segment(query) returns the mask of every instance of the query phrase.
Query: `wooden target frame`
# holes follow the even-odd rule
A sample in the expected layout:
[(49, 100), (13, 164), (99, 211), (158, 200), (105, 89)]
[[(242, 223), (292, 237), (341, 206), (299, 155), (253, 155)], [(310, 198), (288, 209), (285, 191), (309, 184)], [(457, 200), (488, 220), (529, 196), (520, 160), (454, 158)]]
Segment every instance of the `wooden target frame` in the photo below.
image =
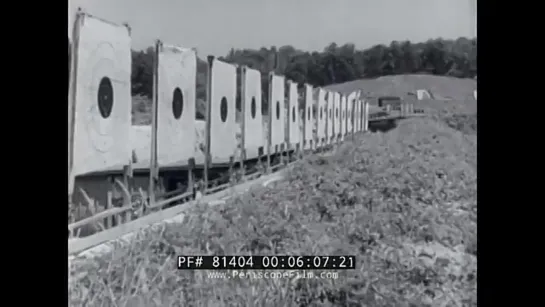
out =
[(336, 92), (334, 92), (334, 96), (333, 123), (333, 139), (332, 141), (336, 143), (338, 142), (340, 138), (341, 116), (341, 109), (340, 111), (341, 103), (341, 97), (340, 93)]
[(359, 98), (360, 95), (359, 92), (356, 94), (355, 101), (355, 113), (354, 128), (354, 132), (357, 133), (361, 131), (362, 117), (361, 118), (362, 112), (362, 104), (360, 99)]
[(79, 9), (75, 17), (72, 37), (69, 94), (68, 120), (69, 124), (68, 145), (68, 170), (69, 183), (68, 187), (69, 195), (73, 193), (75, 177), (120, 166), (127, 166), (131, 164), (132, 152), (130, 144), (131, 114), (131, 35), (129, 25), (119, 25), (91, 15)]
[(156, 56), (157, 62), (155, 76), (157, 83), (156, 88), (155, 107), (157, 119), (156, 127), (157, 149), (157, 162), (159, 166), (188, 161), (195, 158), (195, 149), (193, 145), (195, 141), (195, 121), (194, 117), (196, 105), (196, 82), (197, 60), (195, 50), (165, 44), (160, 41), (156, 41)]
[(325, 144), (328, 145), (332, 144), (334, 135), (334, 120), (335, 98), (335, 93), (333, 92), (326, 92), (328, 93), (327, 98), (327, 107), (326, 128), (326, 140)]
[(362, 130), (363, 132), (367, 132), (369, 128), (369, 102), (366, 100), (361, 100), (363, 101), (363, 105)]
[(282, 76), (278, 76), (271, 72), (269, 75), (269, 129), (268, 133), (269, 135), (268, 154), (277, 153), (281, 151), (285, 143), (285, 121), (284, 117), (285, 113), (284, 109), (285, 89), (284, 83), (285, 78)]
[(243, 130), (242, 144), (243, 152), (243, 160), (257, 158), (264, 152), (265, 141), (263, 138), (263, 116), (261, 110), (262, 100), (261, 77), (261, 73), (257, 70), (246, 67), (241, 67), (241, 81), (242, 90), (241, 92), (242, 106)]
[(238, 146), (236, 138), (237, 127), (236, 118), (236, 89), (237, 83), (236, 66), (221, 61), (212, 56), (208, 56), (209, 72), (209, 83), (210, 95), (208, 101), (208, 112), (209, 116), (207, 120), (208, 127), (207, 136), (208, 144), (207, 149), (210, 163), (228, 163), (234, 158)]
[(347, 97), (347, 105), (346, 103), (347, 109), (347, 116), (346, 127), (347, 135), (351, 135), (355, 132), (353, 131), (354, 123), (354, 114), (353, 112), (355, 104), (355, 92), (351, 92)]
[(340, 116), (341, 120), (340, 125), (340, 141), (344, 141), (344, 139), (347, 133), (347, 121), (348, 123), (347, 114), (347, 96), (345, 95), (341, 95), (341, 104), (340, 111), (341, 115)]
[(303, 148), (306, 150), (314, 150), (316, 141), (314, 139), (314, 134), (313, 130), (315, 127), (315, 113), (313, 109), (314, 108), (313, 101), (314, 103), (313, 96), (313, 88), (310, 84), (305, 84), (305, 108), (303, 113), (304, 117), (303, 121), (304, 125), (303, 130), (304, 131), (303, 136), (304, 139), (303, 144)]
[(299, 97), (298, 92), (298, 84), (292, 81), (288, 81), (289, 91), (288, 96), (289, 94), (288, 115), (287, 121), (288, 129), (288, 144), (291, 149), (296, 149), (300, 143), (300, 128), (299, 124), (300, 122), (298, 102)]
[(326, 91), (321, 88), (317, 88), (318, 95), (318, 99), (316, 100), (317, 110), (316, 114), (317, 118), (317, 148), (321, 148), (327, 144), (328, 144), (326, 130), (327, 132), (327, 115), (328, 113), (326, 95)]
[(155, 204), (155, 192), (156, 186), (159, 181), (159, 167), (164, 166), (170, 166), (178, 164), (188, 164), (188, 182), (189, 192), (193, 189), (192, 170), (195, 165), (195, 120), (196, 82), (197, 58), (194, 50), (177, 46), (165, 44), (158, 39), (155, 44), (155, 51), (153, 77), (154, 83), (152, 113), (152, 129), (150, 163), (149, 193), (150, 203)]

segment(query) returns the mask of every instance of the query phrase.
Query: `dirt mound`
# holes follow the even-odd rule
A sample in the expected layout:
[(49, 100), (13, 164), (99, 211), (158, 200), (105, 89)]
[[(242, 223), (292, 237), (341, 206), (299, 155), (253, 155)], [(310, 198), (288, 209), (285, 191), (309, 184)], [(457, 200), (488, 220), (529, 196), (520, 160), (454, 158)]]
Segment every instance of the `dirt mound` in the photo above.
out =
[(435, 100), (462, 100), (473, 99), (473, 92), (476, 88), (476, 80), (470, 79), (464, 79), (449, 77), (429, 75), (396, 75), (380, 77), (375, 79), (362, 79), (339, 84), (331, 85), (324, 88), (346, 94), (355, 91), (362, 90), (366, 97), (393, 96), (398, 96), (407, 99), (416, 99), (416, 90), (426, 90), (432, 95)]
[[(190, 211), (182, 223), (169, 225), (160, 230), (141, 234), (132, 246), (118, 249), (101, 259), (72, 262), (69, 300), (72, 305), (167, 306), (223, 306), (227, 305), (284, 306), (338, 305), (399, 306), (476, 306), (476, 137), (450, 128), (446, 123), (430, 118), (414, 118), (399, 122), (398, 128), (387, 133), (368, 134), (344, 144), (330, 157), (308, 157), (290, 173), (286, 181), (228, 201), (224, 207), (197, 206)], [(175, 256), (183, 254), (250, 254), (258, 255), (351, 254), (357, 257), (357, 269), (340, 273), (336, 278), (308, 279), (295, 276), (275, 279), (259, 278), (212, 278), (202, 271), (177, 272)]]

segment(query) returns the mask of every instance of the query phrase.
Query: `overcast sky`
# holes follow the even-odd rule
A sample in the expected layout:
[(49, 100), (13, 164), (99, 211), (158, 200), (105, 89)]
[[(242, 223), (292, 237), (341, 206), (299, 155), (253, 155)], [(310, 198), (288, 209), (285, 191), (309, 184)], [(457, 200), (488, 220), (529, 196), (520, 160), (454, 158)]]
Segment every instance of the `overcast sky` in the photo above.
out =
[(475, 37), (476, 0), (258, 0), (69, 0), (69, 25), (71, 25), (76, 8), (80, 6), (90, 13), (117, 23), (128, 22), (132, 27), (133, 49), (142, 49), (152, 44), (155, 39), (160, 39), (169, 44), (175, 44), (184, 47), (197, 47), (200, 58), (206, 54), (225, 55), (231, 47), (240, 48), (258, 48), (264, 46), (272, 46), (291, 45), (297, 48), (310, 51), (321, 51), (328, 43), (335, 42), (340, 45), (348, 42), (355, 43), (358, 48), (366, 48), (379, 43), (387, 44), (393, 40), (409, 40), (416, 42), (438, 37), (455, 38), (462, 36)]

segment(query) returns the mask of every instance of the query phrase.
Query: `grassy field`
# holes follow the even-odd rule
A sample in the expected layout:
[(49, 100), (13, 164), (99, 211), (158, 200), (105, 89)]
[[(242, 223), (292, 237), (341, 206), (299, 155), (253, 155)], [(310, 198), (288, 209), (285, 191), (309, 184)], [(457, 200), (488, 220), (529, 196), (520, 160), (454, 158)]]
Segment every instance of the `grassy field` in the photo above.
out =
[[(230, 201), (223, 208), (195, 207), (183, 223), (170, 225), (163, 229), (142, 234), (130, 248), (119, 248), (112, 254), (100, 259), (74, 261), (71, 265), (71, 282), (69, 297), (72, 304), (134, 306), (307, 306), (315, 305), (340, 306), (476, 306), (476, 213), (476, 134), (469, 129), (458, 131), (442, 120), (431, 118), (417, 118), (402, 121), (394, 131), (365, 136), (343, 145), (329, 158), (309, 157), (289, 175), (287, 180), (270, 189), (258, 190), (253, 193)], [(356, 254), (358, 270), (339, 272), (338, 279), (208, 279), (205, 272), (180, 272), (175, 269), (175, 255), (182, 254)], [(461, 123), (466, 119), (450, 119)]]
[[(477, 135), (476, 101), (456, 97), (419, 102), (431, 117), (402, 120), (392, 131), (363, 135), (340, 146), (330, 158), (308, 157), (287, 176), (286, 180), (268, 188), (261, 188), (249, 194), (230, 200), (222, 207), (199, 206), (191, 209), (183, 222), (140, 234), (130, 247), (120, 247), (111, 254), (96, 259), (75, 259), (70, 265), (69, 301), (71, 305), (102, 306), (476, 306), (477, 253), (476, 152)], [(176, 271), (175, 256), (182, 254), (291, 254), (351, 254), (357, 256), (357, 270), (339, 271), (337, 278), (324, 279), (286, 278), (249, 278), (215, 279), (200, 271)]]

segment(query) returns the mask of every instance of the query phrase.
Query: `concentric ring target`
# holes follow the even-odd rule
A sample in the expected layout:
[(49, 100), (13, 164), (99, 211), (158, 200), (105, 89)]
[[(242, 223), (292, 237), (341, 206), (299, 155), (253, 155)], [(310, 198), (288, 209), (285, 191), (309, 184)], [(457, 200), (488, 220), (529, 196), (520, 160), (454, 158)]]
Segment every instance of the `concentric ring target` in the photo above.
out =
[[(79, 79), (86, 83), (85, 85), (87, 94), (87, 109), (84, 115), (85, 126), (93, 148), (97, 151), (103, 153), (108, 152), (114, 144), (113, 130), (115, 126), (115, 91), (116, 83), (124, 81), (117, 79), (116, 72), (115, 51), (113, 45), (107, 42), (99, 43), (97, 47), (90, 53), (88, 61), (84, 64), (80, 73), (84, 77)], [(87, 73), (89, 77), (86, 78)]]

